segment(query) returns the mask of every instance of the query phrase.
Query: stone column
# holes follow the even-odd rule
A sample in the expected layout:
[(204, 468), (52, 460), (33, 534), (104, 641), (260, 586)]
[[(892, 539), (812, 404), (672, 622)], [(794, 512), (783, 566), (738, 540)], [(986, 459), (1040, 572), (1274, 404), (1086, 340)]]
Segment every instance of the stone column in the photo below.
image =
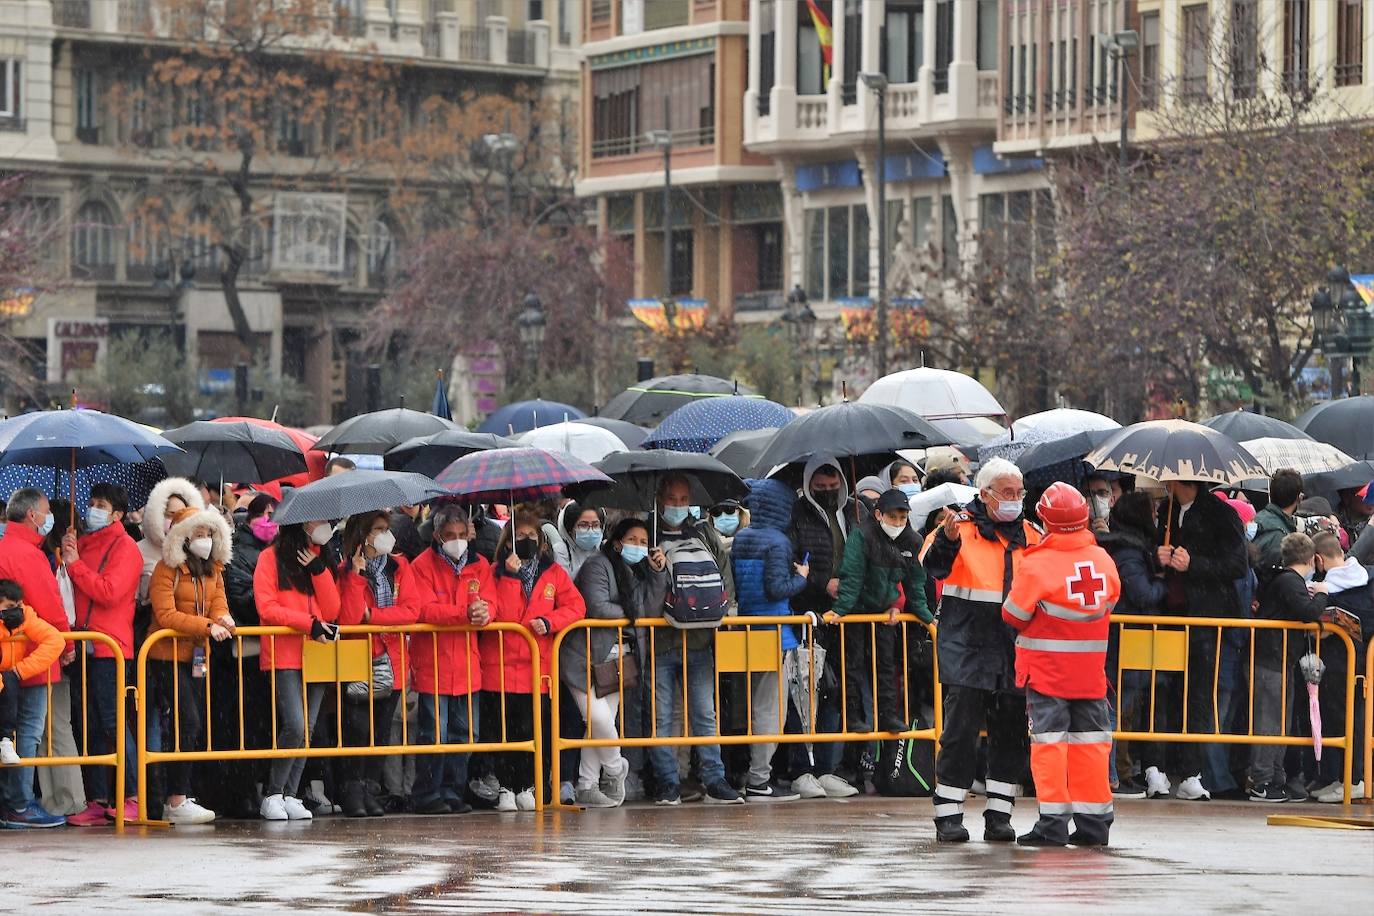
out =
[(488, 16), (485, 23), (487, 31), (489, 62), (496, 64), (506, 64), (508, 60), (508, 18), (500, 16)]

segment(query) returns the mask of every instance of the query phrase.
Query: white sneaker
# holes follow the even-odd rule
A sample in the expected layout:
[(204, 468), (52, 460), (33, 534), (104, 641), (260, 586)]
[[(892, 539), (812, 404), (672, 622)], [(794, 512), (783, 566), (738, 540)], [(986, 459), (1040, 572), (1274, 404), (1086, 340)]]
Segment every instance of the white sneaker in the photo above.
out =
[(1342, 794), (1343, 784), (1339, 781), (1333, 781), (1327, 784), (1315, 785), (1307, 792), (1312, 800), (1320, 800), (1321, 796), (1330, 794), (1334, 791), (1338, 798)]
[[(1337, 781), (1316, 795), (1316, 800), (1321, 803), (1332, 804), (1340, 804), (1343, 800), (1343, 784)], [(1364, 799), (1365, 795), (1365, 781), (1352, 784), (1351, 795), (1351, 801)]]
[(22, 760), (15, 750), (13, 742), (9, 737), (0, 738), (0, 764), (11, 766), (16, 766), (21, 764)]
[(1210, 792), (1203, 786), (1199, 774), (1187, 778), (1180, 783), (1177, 790), (1176, 797), (1185, 800), (1210, 800)]
[(845, 798), (859, 795), (859, 790), (834, 774), (826, 774), (818, 778), (818, 784), (824, 791), (826, 796), (830, 798)]
[(284, 808), (286, 815), (289, 820), (313, 820), (312, 812), (305, 807), (301, 800), (294, 797), (287, 796), (283, 798)]
[(187, 797), (179, 806), (165, 806), (165, 817), (168, 822), (174, 825), (186, 825), (205, 824), (213, 822), (216, 817), (214, 812), (199, 805), (194, 798)]
[(984, 780), (974, 780), (968, 792), (969, 796), (982, 796), (986, 795), (986, 784)]
[(535, 811), (535, 798), (532, 788), (523, 791), (515, 795), (515, 804), (517, 809), (521, 811)]
[(517, 807), (515, 794), (509, 789), (501, 788), (498, 792), (498, 797), (496, 806), (496, 810), (500, 812), (514, 812), (518, 810)]
[(1161, 772), (1154, 766), (1147, 768), (1145, 773), (1147, 787), (1146, 798), (1169, 797), (1172, 792), (1172, 787), (1167, 775)]
[(792, 782), (792, 789), (798, 793), (804, 799), (815, 799), (827, 797), (827, 792), (813, 774), (807, 773), (800, 776)]
[(260, 815), (264, 820), (273, 821), (284, 821), (290, 818), (285, 804), (284, 795), (276, 794), (264, 798), (260, 806)]

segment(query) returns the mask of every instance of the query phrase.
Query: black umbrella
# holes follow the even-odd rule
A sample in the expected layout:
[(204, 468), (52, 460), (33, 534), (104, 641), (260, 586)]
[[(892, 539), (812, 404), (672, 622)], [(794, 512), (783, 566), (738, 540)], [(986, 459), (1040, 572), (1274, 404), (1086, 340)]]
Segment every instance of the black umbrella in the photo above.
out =
[(429, 478), (419, 474), (378, 470), (358, 470), (315, 481), (287, 492), (273, 516), (274, 521), (283, 524), (340, 519), (352, 515), (408, 505), (415, 505), (450, 494)]
[(307, 468), (304, 454), (292, 438), (282, 431), (243, 422), (231, 423), (197, 421), (163, 432), (163, 437), (184, 449), (184, 454), (170, 454), (161, 458), (169, 473), (176, 476), (196, 477), (207, 481), (226, 480), (236, 483), (262, 483), (305, 472)]
[[(796, 419), (778, 431), (761, 454), (754, 467), (754, 475), (765, 476), (774, 466), (803, 462), (817, 456), (856, 459), (862, 457), (873, 457), (884, 463), (892, 461), (895, 450), (951, 444), (952, 439), (912, 412), (896, 406), (858, 402), (844, 402), (817, 409)], [(847, 469), (858, 474), (858, 461), (849, 461)]]
[(676, 409), (696, 399), (733, 395), (748, 397), (761, 397), (746, 386), (714, 376), (694, 374), (659, 377), (636, 383), (615, 396), (601, 411), (600, 417), (621, 420), (647, 426), (655, 426)]
[(777, 432), (779, 428), (765, 428), (754, 430), (740, 430), (730, 434), (718, 442), (709, 453), (736, 473), (745, 476), (751, 474), (760, 456)]
[(1086, 478), (1087, 467), (1083, 458), (1119, 430), (1095, 430), (1076, 433), (1068, 437), (1034, 444), (1015, 457), (1015, 464), (1022, 470), (1027, 487), (1036, 488), (1061, 480), (1077, 486)]
[(470, 432), (464, 429), (451, 429), (406, 440), (385, 453), (383, 466), (388, 470), (406, 471), (434, 477), (459, 458), (471, 453), (493, 449), (518, 447), (516, 443), (509, 439), (495, 434)]
[(382, 455), (396, 446), (412, 438), (458, 428), (453, 422), (433, 415), (403, 408), (394, 408), (355, 416), (335, 426), (313, 446), (313, 450), (325, 452)]
[(1202, 420), (1200, 424), (1224, 434), (1237, 442), (1241, 442), (1262, 438), (1273, 438), (1289, 440), (1308, 440), (1312, 437), (1295, 426), (1279, 419), (1242, 410), (1236, 410)]
[(614, 434), (630, 449), (639, 448), (650, 431), (627, 421), (597, 416), (576, 419), (571, 422), (589, 425), (604, 429)]
[(1311, 495), (1334, 494), (1342, 490), (1362, 487), (1374, 479), (1374, 460), (1360, 460), (1334, 471), (1329, 471), (1303, 476), (1304, 489)]
[(1228, 437), (1210, 428), (1186, 421), (1173, 419), (1142, 422), (1115, 431), (1084, 459), (1097, 470), (1137, 474), (1159, 481), (1204, 481), (1214, 484), (1235, 485), (1246, 479), (1267, 476), (1266, 470), (1248, 451)]
[(614, 480), (616, 484), (607, 490), (590, 495), (587, 500), (589, 506), (650, 512), (654, 507), (659, 485), (663, 478), (681, 474), (690, 483), (692, 504), (707, 508), (729, 498), (740, 498), (748, 494), (748, 488), (734, 471), (709, 455), (669, 450), (620, 452), (609, 456), (593, 465)]
[(1331, 444), (1355, 459), (1374, 459), (1374, 394), (1331, 401), (1315, 406), (1304, 413), (1295, 422), (1295, 426), (1317, 440)]

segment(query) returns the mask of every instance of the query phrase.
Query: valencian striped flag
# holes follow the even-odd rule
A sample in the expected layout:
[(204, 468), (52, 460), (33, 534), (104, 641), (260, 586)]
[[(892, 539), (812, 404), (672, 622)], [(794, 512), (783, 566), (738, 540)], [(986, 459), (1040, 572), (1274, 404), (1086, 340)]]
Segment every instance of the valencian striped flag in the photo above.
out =
[(817, 4), (816, 0), (806, 0), (809, 11), (819, 43), (824, 66), (824, 82), (828, 83), (830, 71), (833, 61), (833, 31), (829, 20)]

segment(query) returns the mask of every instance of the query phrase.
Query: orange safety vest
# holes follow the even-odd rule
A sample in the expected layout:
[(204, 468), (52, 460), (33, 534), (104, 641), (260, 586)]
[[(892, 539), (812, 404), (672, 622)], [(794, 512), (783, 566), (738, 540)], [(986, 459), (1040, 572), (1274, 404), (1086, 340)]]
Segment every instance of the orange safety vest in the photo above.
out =
[[(966, 601), (994, 603), (1000, 605), (1004, 599), (1005, 558), (1007, 542), (1000, 537), (991, 541), (980, 536), (973, 521), (965, 520), (958, 523), (960, 542), (958, 555), (948, 577), (943, 580), (942, 597), (962, 599)], [(1040, 532), (1028, 523), (1023, 523), (1028, 546), (1037, 545), (1041, 539)], [(1017, 550), (1012, 553), (1013, 581), (1022, 562), (1023, 550)], [(937, 528), (924, 543), (922, 558), (940, 532)]]
[(1066, 699), (1100, 699), (1106, 695), (1105, 659), (1110, 625), (1110, 612), (1120, 595), (1120, 579), (1114, 562), (1106, 551), (1098, 547), (1091, 531), (1052, 534), (1036, 547), (1028, 549), (1002, 610), (1003, 620), (1020, 632), (1016, 640), (1016, 684), (1046, 695)]

